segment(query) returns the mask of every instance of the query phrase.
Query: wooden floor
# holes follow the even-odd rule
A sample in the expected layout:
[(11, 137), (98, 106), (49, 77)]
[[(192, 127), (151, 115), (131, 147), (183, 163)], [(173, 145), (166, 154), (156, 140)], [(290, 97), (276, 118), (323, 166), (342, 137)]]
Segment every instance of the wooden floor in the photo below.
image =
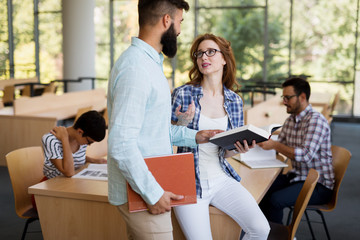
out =
[[(339, 199), (337, 207), (334, 211), (324, 214), (327, 221), (330, 233), (333, 240), (341, 239), (359, 239), (360, 205), (360, 189), (359, 185), (360, 181), (360, 123), (347, 123), (333, 122), (332, 126), (333, 132), (333, 144), (348, 148), (352, 153), (352, 158), (342, 184), (340, 191)], [(20, 239), (25, 222), (25, 220), (18, 218), (15, 212), (11, 184), (6, 167), (0, 167), (0, 238), (5, 240)], [(307, 240), (312, 238), (305, 222), (301, 222), (296, 236), (297, 240)], [(326, 239), (325, 232), (320, 224), (313, 224), (317, 239)], [(39, 233), (28, 233), (26, 239), (29, 240), (42, 239), (42, 235)], [(39, 222), (33, 222), (28, 229), (31, 231), (39, 231), (40, 227)], [(315, 214), (313, 217), (318, 218)]]

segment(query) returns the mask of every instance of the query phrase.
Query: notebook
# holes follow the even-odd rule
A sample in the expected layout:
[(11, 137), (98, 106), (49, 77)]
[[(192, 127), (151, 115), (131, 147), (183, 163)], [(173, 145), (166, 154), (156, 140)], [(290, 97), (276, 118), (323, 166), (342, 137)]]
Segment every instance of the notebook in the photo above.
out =
[[(144, 159), (150, 171), (161, 186), (165, 191), (169, 191), (184, 196), (184, 198), (180, 200), (171, 200), (171, 206), (175, 206), (187, 204), (192, 204), (197, 202), (196, 188), (195, 179), (194, 158), (192, 153), (180, 153), (176, 154), (154, 157), (150, 157)], [(127, 182), (128, 203), (129, 207), (129, 212), (134, 212), (147, 210), (147, 206), (144, 200), (132, 189)]]
[(100, 180), (107, 181), (108, 179), (107, 168), (107, 164), (89, 164), (87, 168), (85, 168), (76, 174), (71, 177), (74, 178), (79, 178), (93, 180)]
[(239, 161), (250, 168), (254, 169), (263, 168), (288, 167), (287, 166), (289, 165), (281, 161), (276, 158), (276, 151), (274, 150), (265, 150), (260, 147), (257, 144), (256, 146), (245, 153), (241, 153), (234, 156), (233, 157), (234, 159)]

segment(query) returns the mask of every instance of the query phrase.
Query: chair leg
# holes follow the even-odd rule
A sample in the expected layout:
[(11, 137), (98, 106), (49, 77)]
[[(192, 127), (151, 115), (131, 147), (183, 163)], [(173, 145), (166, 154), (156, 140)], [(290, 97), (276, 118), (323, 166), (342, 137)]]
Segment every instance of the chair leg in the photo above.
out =
[(26, 233), (27, 231), (28, 225), (32, 222), (36, 220), (38, 220), (38, 218), (28, 218), (26, 221), (22, 235), (22, 236), (21, 240), (24, 240), (25, 238)]
[(290, 224), (290, 220), (292, 216), (293, 208), (294, 207), (289, 207), (289, 213), (288, 214), (287, 221), (286, 225), (289, 226)]
[(315, 240), (316, 239), (313, 231), (309, 217), (306, 210), (304, 211), (306, 219), (306, 220), (308, 224), (312, 237), (313, 240)]
[(315, 211), (321, 216), (321, 217), (325, 230), (328, 240), (330, 240), (330, 236), (327, 226), (324, 215), (323, 215), (322, 211), (318, 210)]

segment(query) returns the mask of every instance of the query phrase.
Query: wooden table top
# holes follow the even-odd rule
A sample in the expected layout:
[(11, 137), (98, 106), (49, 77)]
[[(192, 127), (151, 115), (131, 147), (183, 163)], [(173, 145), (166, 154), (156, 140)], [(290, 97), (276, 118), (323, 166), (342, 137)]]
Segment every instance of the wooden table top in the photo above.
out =
[[(29, 188), (29, 193), (34, 194), (59, 197), (88, 200), (104, 202), (108, 202), (108, 182), (106, 181), (93, 180), (72, 178), (68, 178), (63, 176), (60, 176), (35, 185), (34, 185)], [(258, 203), (264, 195), (281, 170), (281, 168), (251, 169), (231, 158), (227, 159), (242, 178), (241, 182), (255, 198)]]

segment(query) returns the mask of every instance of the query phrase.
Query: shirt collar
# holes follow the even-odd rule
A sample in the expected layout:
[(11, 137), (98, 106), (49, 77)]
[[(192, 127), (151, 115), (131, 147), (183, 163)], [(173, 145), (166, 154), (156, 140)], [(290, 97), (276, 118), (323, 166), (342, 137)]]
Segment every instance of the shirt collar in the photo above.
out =
[(293, 113), (292, 116), (295, 122), (299, 122), (310, 112), (312, 108), (311, 104), (310, 104), (301, 112), (299, 112), (301, 113), (295, 116)]
[(224, 92), (224, 96), (225, 100), (234, 101), (236, 101), (236, 97), (234, 96), (237, 96), (231, 93), (233, 92), (226, 87), (225, 86), (224, 84), (223, 86)]
[[(224, 101), (236, 101), (236, 99), (234, 95), (232, 94), (231, 90), (230, 90), (223, 85), (224, 93)], [(193, 88), (192, 95), (193, 97), (197, 97), (201, 98), (203, 95), (203, 89), (201, 85), (195, 85), (197, 86), (192, 86)]]
[(164, 57), (162, 53), (158, 53), (152, 46), (137, 37), (132, 37), (132, 45), (137, 47), (141, 49), (151, 58), (158, 64), (162, 66), (163, 65)]

